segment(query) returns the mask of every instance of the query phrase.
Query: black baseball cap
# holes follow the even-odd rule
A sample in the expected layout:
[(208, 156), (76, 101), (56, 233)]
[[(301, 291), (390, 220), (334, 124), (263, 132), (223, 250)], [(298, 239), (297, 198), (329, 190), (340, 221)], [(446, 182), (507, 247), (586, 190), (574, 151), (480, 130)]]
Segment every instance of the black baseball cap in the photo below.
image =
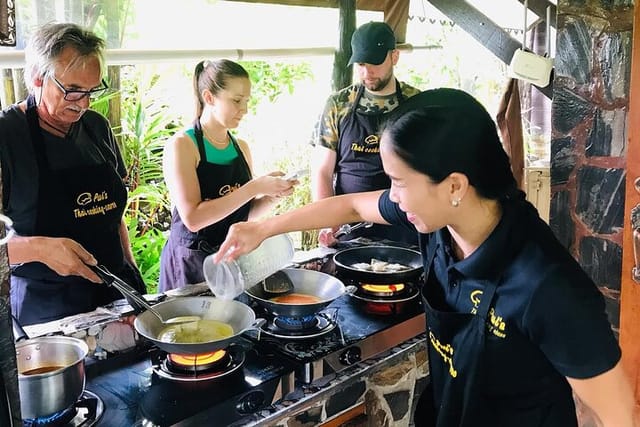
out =
[(396, 40), (393, 31), (389, 25), (383, 22), (369, 22), (359, 27), (353, 34), (351, 41), (352, 54), (348, 64), (359, 63), (366, 63), (376, 65), (383, 63), (389, 51), (395, 49), (396, 45)]

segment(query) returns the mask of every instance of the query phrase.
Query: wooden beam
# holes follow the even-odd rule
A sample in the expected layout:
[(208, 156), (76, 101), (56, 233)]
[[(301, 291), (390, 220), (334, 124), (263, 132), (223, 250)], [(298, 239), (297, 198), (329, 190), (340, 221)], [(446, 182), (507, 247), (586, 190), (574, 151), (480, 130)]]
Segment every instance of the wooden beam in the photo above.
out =
[[(319, 7), (334, 8), (340, 8), (340, 0), (225, 0), (230, 1), (248, 3), (271, 4), (279, 5), (294, 6)], [(383, 12), (391, 6), (397, 0), (356, 0), (356, 7), (358, 10), (379, 11)]]
[(384, 12), (384, 20), (393, 30), (396, 37), (397, 43), (401, 44), (406, 42), (406, 35), (409, 12), (409, 7), (410, 3), (409, 0), (399, 0), (394, 2), (388, 2), (387, 7)]
[(355, 30), (356, 22), (356, 0), (340, 0), (339, 31), (339, 48), (335, 55), (332, 78), (332, 87), (334, 91), (339, 90), (348, 86), (352, 83), (353, 67), (347, 65), (352, 52), (350, 43), (352, 35)]
[[(508, 32), (503, 29), (482, 13), (477, 9), (463, 0), (427, 0), (434, 6), (461, 28), (481, 43), (492, 53), (506, 64), (510, 64), (515, 51), (521, 48), (521, 43), (513, 39)], [(552, 81), (546, 88), (537, 88), (548, 97), (552, 98)]]

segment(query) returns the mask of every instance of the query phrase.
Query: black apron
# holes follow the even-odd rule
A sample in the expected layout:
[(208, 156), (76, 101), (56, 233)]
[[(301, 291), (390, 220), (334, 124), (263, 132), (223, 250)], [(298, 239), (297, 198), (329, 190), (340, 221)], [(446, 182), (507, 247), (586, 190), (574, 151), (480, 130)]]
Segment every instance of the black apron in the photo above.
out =
[[(337, 151), (335, 190), (336, 195), (378, 190), (390, 188), (391, 184), (390, 180), (384, 171), (379, 151), (380, 127), (388, 113), (368, 115), (357, 111), (364, 89), (364, 85), (360, 85), (354, 102), (349, 112), (338, 126), (339, 136)], [(384, 239), (417, 245), (417, 231), (400, 226), (391, 226), (374, 224), (371, 228), (361, 228), (345, 236), (340, 240), (348, 240), (358, 237), (365, 237), (375, 239)], [(396, 96), (400, 104), (404, 101), (400, 85), (396, 79)]]
[(428, 260), (425, 266), (426, 283), (423, 292), (427, 324), (430, 383), (421, 397), (415, 417), (416, 426), (458, 427), (483, 425), (475, 404), (479, 401), (478, 385), (480, 381), (481, 370), (479, 365), (484, 352), (486, 324), (487, 318), (496, 289), (496, 282), (484, 281), (484, 288), (481, 301), (476, 314), (438, 311), (430, 305), (429, 288), (434, 285), (430, 280), (431, 267), (436, 254), (436, 235), (431, 235), (428, 249)]
[[(174, 209), (169, 237), (161, 256), (161, 270), (159, 288), (161, 292), (186, 285), (199, 283), (204, 281), (202, 266), (205, 256), (215, 252), (224, 240), (230, 226), (234, 224), (248, 219), (251, 203), (248, 202), (225, 218), (196, 232), (190, 231), (183, 223), (176, 209)], [(239, 146), (234, 138), (229, 136), (239, 156), (229, 165), (212, 164), (208, 162), (200, 123), (197, 119), (193, 124), (196, 141), (200, 156), (200, 161), (196, 169), (202, 200), (209, 200), (221, 197), (236, 188), (243, 185), (251, 179), (251, 172)]]
[[(483, 396), (497, 385), (487, 378), (481, 364), (488, 346), (486, 336), (488, 314), (496, 292), (497, 282), (485, 280), (477, 281), (483, 285), (483, 292), (476, 314), (438, 311), (430, 303), (430, 274), (436, 251), (436, 235), (431, 235), (428, 247), (428, 258), (425, 264), (425, 286), (422, 293), (427, 322), (430, 382), (419, 399), (414, 417), (416, 427), (510, 426), (535, 427), (577, 427), (575, 408), (569, 394), (567, 399), (566, 385), (549, 378), (542, 393), (531, 395), (503, 395), (498, 399), (491, 397), (490, 406)], [(519, 393), (528, 389), (524, 383)]]
[[(39, 125), (35, 97), (28, 96), (26, 116), (38, 168), (38, 194), (35, 225), (33, 236), (64, 237), (75, 240), (94, 256), (96, 260), (121, 277), (139, 291), (145, 292), (144, 283), (138, 271), (125, 261), (119, 230), (127, 199), (127, 192), (120, 176), (106, 158), (103, 164), (76, 166), (54, 171), (49, 165), (44, 139)], [(102, 284), (96, 284), (77, 276), (60, 276), (41, 262), (32, 262), (13, 267), (11, 289), (13, 310), (21, 323), (25, 325), (53, 320), (70, 315), (89, 311), (123, 297), (117, 291)], [(88, 125), (85, 130), (97, 144), (97, 139)]]

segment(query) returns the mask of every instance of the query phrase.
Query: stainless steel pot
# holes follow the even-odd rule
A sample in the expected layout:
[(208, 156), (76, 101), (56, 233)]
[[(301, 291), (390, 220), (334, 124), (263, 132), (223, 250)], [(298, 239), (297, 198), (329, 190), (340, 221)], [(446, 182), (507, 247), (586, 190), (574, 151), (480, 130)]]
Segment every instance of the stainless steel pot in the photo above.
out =
[(63, 336), (47, 336), (45, 337), (31, 338), (17, 343), (16, 348), (18, 375), (18, 381), (22, 414), (22, 419), (32, 419), (52, 415), (73, 405), (84, 391), (85, 379), (84, 359), (88, 353), (88, 348), (85, 342), (75, 338)]
[(181, 297), (155, 304), (153, 309), (166, 319), (185, 316), (198, 316), (202, 319), (219, 321), (230, 325), (233, 330), (233, 335), (223, 339), (199, 343), (171, 343), (158, 340), (159, 333), (168, 325), (162, 323), (153, 313), (146, 311), (138, 315), (133, 323), (137, 332), (163, 350), (170, 353), (190, 355), (210, 352), (226, 348), (239, 338), (241, 334), (250, 329), (259, 329), (260, 325), (264, 323), (264, 319), (256, 320), (254, 311), (248, 305), (232, 300), (221, 300), (214, 297)]
[(276, 316), (297, 317), (302, 317), (316, 314), (322, 309), (339, 297), (345, 294), (355, 292), (355, 287), (345, 287), (342, 281), (332, 276), (318, 271), (293, 268), (287, 268), (279, 271), (286, 274), (293, 285), (293, 288), (291, 292), (309, 295), (319, 298), (319, 302), (311, 304), (288, 304), (276, 302), (269, 300), (275, 296), (266, 292), (262, 283), (253, 286), (244, 292), (258, 304)]

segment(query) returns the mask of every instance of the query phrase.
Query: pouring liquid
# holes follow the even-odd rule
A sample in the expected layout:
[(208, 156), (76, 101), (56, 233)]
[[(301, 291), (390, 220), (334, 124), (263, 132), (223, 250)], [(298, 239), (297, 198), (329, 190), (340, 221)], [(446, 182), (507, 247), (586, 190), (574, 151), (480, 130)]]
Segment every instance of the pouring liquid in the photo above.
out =
[(158, 340), (163, 342), (172, 343), (195, 344), (216, 341), (231, 337), (234, 333), (233, 329), (229, 324), (215, 320), (204, 319), (186, 323), (170, 325), (162, 329), (158, 336)]

